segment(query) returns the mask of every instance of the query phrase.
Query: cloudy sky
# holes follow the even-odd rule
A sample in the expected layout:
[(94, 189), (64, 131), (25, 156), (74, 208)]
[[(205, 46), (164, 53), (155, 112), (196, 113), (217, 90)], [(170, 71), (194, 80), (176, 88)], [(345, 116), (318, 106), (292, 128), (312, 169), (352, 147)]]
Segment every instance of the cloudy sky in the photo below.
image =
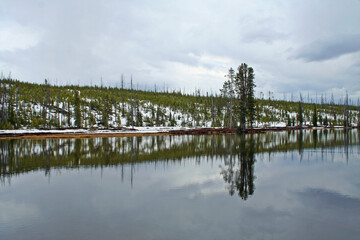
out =
[(217, 92), (225, 79), (224, 76), (230, 67), (237, 68), (243, 61), (253, 67), (256, 75), (256, 93), (272, 91), (278, 98), (289, 97), (291, 93), (297, 97), (300, 91), (305, 95), (325, 94), (329, 97), (331, 93), (340, 98), (347, 90), (354, 102), (360, 95), (360, 0), (262, 0), (241, 1), (237, 0), (80, 0), (1, 0), (0, 17), (0, 70), (7, 76), (11, 71), (11, 76), (23, 81), (42, 83), (46, 77), (54, 84), (61, 84), (100, 85), (101, 77), (104, 84), (113, 86), (120, 85), (121, 73), (129, 85), (131, 73), (136, 85), (143, 89), (157, 88), (185, 89), (189, 92), (199, 87), (204, 92)]

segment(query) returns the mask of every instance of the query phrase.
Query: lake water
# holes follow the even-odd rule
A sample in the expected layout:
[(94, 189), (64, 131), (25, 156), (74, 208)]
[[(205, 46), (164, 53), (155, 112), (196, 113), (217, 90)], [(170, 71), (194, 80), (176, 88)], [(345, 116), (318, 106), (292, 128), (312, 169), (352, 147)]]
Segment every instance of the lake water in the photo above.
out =
[(0, 239), (205, 239), (360, 239), (360, 131), (328, 130), (324, 131), (281, 132), (241, 136), (237, 135), (191, 136), (157, 136), (118, 138), (26, 140), (0, 140)]

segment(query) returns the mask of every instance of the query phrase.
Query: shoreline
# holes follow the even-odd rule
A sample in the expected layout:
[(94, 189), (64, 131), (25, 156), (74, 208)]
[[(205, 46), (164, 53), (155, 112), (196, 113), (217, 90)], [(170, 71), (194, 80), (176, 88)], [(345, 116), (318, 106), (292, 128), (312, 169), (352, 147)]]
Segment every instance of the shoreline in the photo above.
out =
[[(76, 129), (52, 130), (0, 130), (0, 140), (21, 139), (58, 139), (60, 138), (69, 139), (73, 138), (78, 139), (88, 138), (107, 137), (123, 137), (146, 136), (178, 135), (210, 135), (231, 134), (235, 134), (237, 129), (235, 128), (180, 128), (161, 127), (157, 128), (150, 128), (134, 129), (125, 128), (121, 130), (100, 130)], [(354, 129), (358, 127), (347, 127), (347, 128), (339, 126), (331, 127), (318, 127), (306, 126), (302, 127), (296, 126), (294, 127), (272, 127), (252, 128), (246, 129), (246, 134), (250, 134), (280, 131), (307, 130), (321, 130), (344, 129)]]

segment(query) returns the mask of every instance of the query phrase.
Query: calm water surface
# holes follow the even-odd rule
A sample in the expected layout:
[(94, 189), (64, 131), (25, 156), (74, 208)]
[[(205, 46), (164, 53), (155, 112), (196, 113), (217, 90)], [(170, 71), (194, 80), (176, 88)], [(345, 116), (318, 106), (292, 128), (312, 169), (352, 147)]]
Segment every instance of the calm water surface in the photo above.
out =
[(116, 138), (34, 140), (0, 140), (0, 239), (231, 239), (360, 239), (360, 135), (357, 130), (347, 131), (332, 131), (313, 131), (272, 133), (242, 136), (232, 135), (210, 136), (171, 136)]

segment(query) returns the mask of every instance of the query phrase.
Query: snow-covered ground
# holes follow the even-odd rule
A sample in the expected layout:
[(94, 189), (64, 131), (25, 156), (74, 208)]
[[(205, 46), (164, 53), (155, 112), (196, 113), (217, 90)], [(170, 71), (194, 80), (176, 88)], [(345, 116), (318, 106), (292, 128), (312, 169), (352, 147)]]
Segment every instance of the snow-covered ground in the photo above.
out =
[(71, 134), (75, 133), (80, 134), (90, 134), (113, 133), (156, 133), (167, 132), (177, 130), (188, 130), (193, 128), (183, 127), (135, 127), (133, 128), (113, 129), (98, 129), (94, 130), (86, 129), (72, 129), (56, 130), (48, 129), (50, 130), (36, 129), (28, 129), (6, 130), (0, 130), (0, 134), (52, 134), (50, 133), (57, 134)]
[[(0, 130), (0, 135), (7, 135), (36, 134), (121, 134), (142, 133), (165, 133), (170, 131), (181, 130), (187, 130), (203, 128), (208, 128), (206, 127), (199, 127), (195, 128), (187, 127), (132, 127), (134, 128), (129, 127), (125, 127), (122, 129), (69, 129), (57, 130), (51, 129), (47, 130), (41, 129), (28, 129), (6, 130)], [(265, 124), (267, 125), (259, 124), (253, 127), (256, 129), (271, 127), (286, 127), (286, 123), (274, 123), (272, 124)], [(314, 130), (323, 128), (321, 127), (313, 127)], [(342, 126), (335, 126), (335, 128), (342, 128)]]
[[(18, 106), (14, 110), (19, 119), (23, 120), (17, 127), (23, 126), (27, 129), (6, 131), (6, 133), (33, 133), (45, 132), (60, 133), (89, 132), (88, 128), (101, 129), (105, 126), (111, 128), (130, 128), (129, 125), (143, 126), (135, 128), (139, 132), (163, 132), (180, 129), (219, 126), (228, 126), (229, 122), (227, 108), (223, 106), (219, 108), (200, 103), (190, 104), (186, 107), (182, 107), (175, 105), (158, 105), (148, 101), (138, 101), (135, 105), (128, 102), (111, 104), (106, 118), (103, 118), (104, 111), (97, 100), (93, 99), (84, 98), (81, 100), (87, 103), (81, 106), (80, 126), (86, 129), (52, 130), (41, 130), (35, 129), (44, 127), (53, 128), (72, 128), (76, 126), (75, 115), (75, 107), (73, 103), (69, 102), (54, 102), (52, 107), (45, 107), (39, 102), (28, 102), (20, 101)], [(257, 121), (252, 125), (257, 128), (272, 127), (284, 127), (291, 122), (291, 125), (297, 125), (297, 112), (292, 108), (287, 109), (281, 105), (260, 105), (258, 111), (261, 113), (256, 117)], [(329, 109), (319, 111), (319, 119), (317, 125), (322, 126), (320, 118), (327, 121), (326, 125), (343, 125), (344, 119), (344, 114), (330, 114)], [(349, 112), (349, 121), (352, 126), (357, 126), (359, 115), (358, 111), (353, 110)], [(304, 112), (304, 126), (311, 126), (313, 111), (309, 110)], [(114, 130), (94, 130), (97, 132), (105, 131), (112, 132), (117, 132)], [(3, 128), (11, 128), (15, 126), (3, 126)], [(92, 103), (98, 107), (91, 107)], [(125, 129), (118, 131), (125, 132)]]

